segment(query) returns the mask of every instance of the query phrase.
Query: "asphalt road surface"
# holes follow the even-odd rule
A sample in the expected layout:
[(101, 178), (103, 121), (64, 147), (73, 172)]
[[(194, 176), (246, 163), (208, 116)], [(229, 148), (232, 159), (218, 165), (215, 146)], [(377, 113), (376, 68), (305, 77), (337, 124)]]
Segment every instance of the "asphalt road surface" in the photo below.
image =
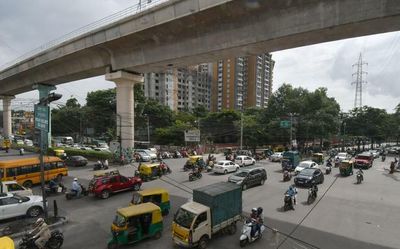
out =
[[(341, 177), (337, 168), (333, 168), (332, 173), (325, 176), (325, 182), (319, 186), (318, 199), (311, 205), (306, 205), (307, 189), (299, 188), (298, 202), (294, 211), (283, 212), (283, 194), (292, 182), (282, 182), (282, 174), (279, 163), (273, 163), (266, 160), (260, 161), (256, 165), (264, 167), (267, 171), (268, 178), (264, 185), (251, 188), (243, 192), (243, 211), (248, 212), (254, 207), (263, 207), (267, 228), (262, 239), (249, 245), (248, 248), (280, 248), (285, 249), (324, 248), (362, 248), (371, 249), (400, 248), (400, 239), (398, 235), (398, 229), (400, 222), (400, 199), (398, 198), (400, 173), (388, 174), (389, 161), (393, 159), (388, 157), (384, 164), (380, 159), (376, 159), (372, 168), (364, 171), (364, 182), (359, 185), (355, 184), (355, 176)], [(56, 198), (60, 214), (68, 217), (69, 223), (61, 228), (64, 233), (65, 240), (63, 248), (68, 249), (82, 248), (89, 249), (107, 248), (107, 242), (110, 238), (110, 228), (116, 209), (127, 206), (132, 196), (132, 191), (112, 195), (108, 200), (103, 200), (90, 196), (76, 200), (66, 201), (63, 195), (50, 198), (50, 203)], [(191, 198), (191, 189), (217, 182), (227, 180), (228, 175), (216, 175), (212, 173), (205, 173), (202, 179), (192, 182), (188, 182), (188, 173), (181, 170), (186, 159), (170, 159), (166, 161), (173, 173), (160, 179), (144, 183), (142, 189), (150, 187), (163, 187), (170, 191), (172, 209), (170, 214), (164, 219), (164, 231), (162, 237), (158, 240), (149, 239), (125, 248), (176, 248), (171, 239), (171, 225), (173, 214), (177, 208)], [(236, 234), (215, 237), (210, 242), (208, 248), (223, 249), (239, 248), (239, 238), (242, 224), (238, 222)], [(78, 177), (86, 187), (93, 174), (91, 165), (80, 168), (70, 168), (69, 177), (64, 178), (65, 183), (69, 188), (73, 177)], [(122, 175), (132, 176), (137, 164), (118, 167)], [(320, 167), (324, 171), (324, 166)]]

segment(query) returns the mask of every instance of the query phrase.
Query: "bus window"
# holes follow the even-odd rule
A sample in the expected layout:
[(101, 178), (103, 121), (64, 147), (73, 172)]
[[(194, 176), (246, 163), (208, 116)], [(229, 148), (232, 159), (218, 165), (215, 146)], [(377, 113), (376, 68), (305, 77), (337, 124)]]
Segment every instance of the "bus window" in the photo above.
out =
[(50, 168), (53, 169), (57, 169), (57, 162), (54, 162), (50, 163)]
[(16, 172), (15, 168), (7, 168), (6, 171), (7, 177), (11, 177), (16, 176)]
[(41, 172), (40, 171), (40, 165), (32, 165), (32, 168), (31, 173)]
[(0, 178), (1, 180), (4, 176), (4, 169), (2, 168), (0, 168)]
[(44, 165), (44, 170), (46, 171), (51, 169), (51, 164), (47, 163), (45, 164)]
[(32, 166), (26, 166), (22, 167), (16, 168), (16, 173), (17, 175), (21, 175), (28, 174), (32, 172)]
[(63, 162), (58, 162), (57, 165), (58, 168), (65, 168), (65, 163)]

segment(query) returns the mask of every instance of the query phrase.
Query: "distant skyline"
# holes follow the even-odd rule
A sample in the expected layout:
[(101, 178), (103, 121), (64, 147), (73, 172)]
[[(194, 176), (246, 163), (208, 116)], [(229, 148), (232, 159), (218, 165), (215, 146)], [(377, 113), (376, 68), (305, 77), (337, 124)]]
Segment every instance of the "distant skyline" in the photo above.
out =
[[(400, 86), (398, 82), (398, 65), (400, 65), (400, 31), (331, 42), (280, 51), (272, 53), (275, 63), (273, 91), (277, 89), (284, 83), (289, 83), (296, 87), (300, 86), (312, 91), (319, 87), (327, 87), (329, 96), (337, 100), (344, 112), (354, 107), (355, 86), (351, 85), (353, 72), (352, 65), (357, 63), (359, 53), (363, 52), (363, 58), (369, 65), (363, 69), (368, 72), (367, 79), (368, 84), (364, 85), (363, 104), (384, 109), (391, 113), (400, 101)], [(138, 2), (129, 0), (108, 0), (102, 1), (88, 0), (84, 1), (74, 0), (61, 0), (57, 1), (43, 0), (21, 0), (17, 1), (3, 0), (0, 4), (0, 28), (2, 32), (0, 36), (0, 64), (4, 64), (29, 51), (47, 42), (83, 26), (131, 6)], [(65, 102), (71, 96), (76, 97), (81, 104), (85, 103), (86, 94), (91, 91), (116, 87), (114, 83), (105, 81), (104, 75), (57, 86), (57, 92), (62, 93), (64, 97), (61, 102)], [(37, 99), (38, 94), (34, 91), (15, 96), (19, 98)]]

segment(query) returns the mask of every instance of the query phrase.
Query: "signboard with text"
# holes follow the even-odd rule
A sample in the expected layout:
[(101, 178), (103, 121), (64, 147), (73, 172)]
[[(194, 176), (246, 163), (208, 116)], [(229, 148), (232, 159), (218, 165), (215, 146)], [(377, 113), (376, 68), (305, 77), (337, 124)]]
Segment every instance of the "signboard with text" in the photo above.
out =
[(35, 128), (40, 130), (48, 132), (49, 130), (49, 107), (47, 106), (35, 105), (34, 108), (34, 118)]
[(290, 128), (290, 121), (286, 120), (282, 120), (281, 122), (280, 120), (280, 127), (283, 128)]
[(184, 132), (185, 136), (185, 141), (188, 142), (200, 142), (200, 130), (187, 130)]

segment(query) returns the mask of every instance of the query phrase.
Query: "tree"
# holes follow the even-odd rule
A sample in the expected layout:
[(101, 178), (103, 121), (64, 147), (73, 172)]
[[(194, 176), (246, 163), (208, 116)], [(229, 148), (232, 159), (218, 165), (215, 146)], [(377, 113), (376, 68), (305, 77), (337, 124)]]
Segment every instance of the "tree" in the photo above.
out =
[(71, 135), (75, 136), (81, 135), (81, 131), (83, 119), (83, 111), (78, 102), (76, 98), (69, 98), (64, 106), (62, 106), (57, 109), (52, 109), (52, 133), (60, 135)]
[(115, 129), (116, 123), (116, 114), (115, 116), (116, 108), (116, 91), (114, 87), (113, 89), (101, 90), (94, 91), (87, 94), (86, 100), (86, 104), (85, 113), (86, 119), (90, 121), (89, 127), (93, 127), (95, 131), (95, 135), (102, 135), (107, 132), (109, 128)]

